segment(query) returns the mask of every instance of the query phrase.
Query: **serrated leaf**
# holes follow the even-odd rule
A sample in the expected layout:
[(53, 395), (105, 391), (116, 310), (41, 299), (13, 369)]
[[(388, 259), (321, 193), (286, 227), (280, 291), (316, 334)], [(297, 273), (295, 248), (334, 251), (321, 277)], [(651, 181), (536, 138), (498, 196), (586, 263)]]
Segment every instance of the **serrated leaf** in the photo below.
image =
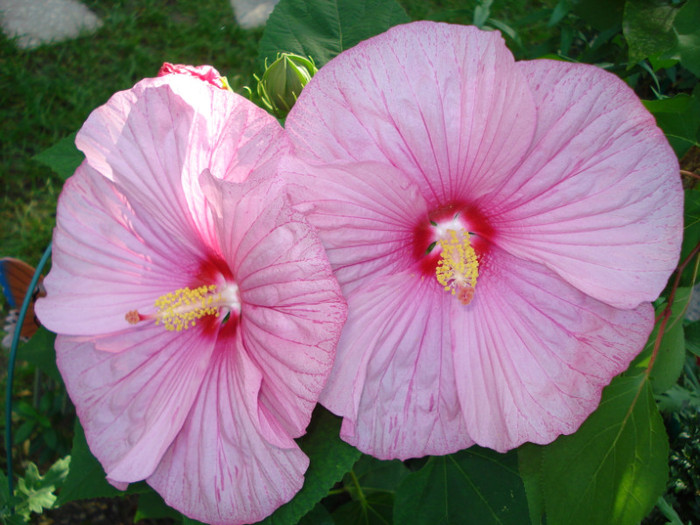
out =
[(361, 454), (358, 450), (339, 439), (340, 425), (340, 419), (318, 405), (314, 413), (306, 434), (299, 440), (300, 448), (306, 453), (310, 460), (310, 465), (305, 475), (304, 485), (300, 491), (293, 499), (278, 509), (270, 516), (259, 523), (267, 525), (294, 525), (318, 503), (321, 499), (327, 495), (332, 486), (342, 478), (344, 474), (350, 470)]
[(623, 33), (628, 44), (630, 66), (652, 55), (658, 55), (675, 47), (677, 42), (676, 36), (673, 29), (673, 22), (678, 12), (677, 8), (672, 7), (661, 0), (626, 0), (623, 19)]
[(74, 437), (71, 455), (71, 467), (59, 497), (58, 504), (61, 505), (69, 501), (102, 497), (113, 497), (129, 493), (142, 493), (152, 490), (143, 482), (130, 485), (127, 491), (120, 491), (107, 482), (105, 472), (100, 464), (90, 451), (80, 422), (76, 419), (74, 430)]
[(27, 466), (24, 476), (18, 479), (17, 487), (14, 494), (21, 500), (15, 507), (15, 513), (28, 518), (31, 513), (42, 513), (44, 509), (52, 508), (56, 500), (55, 490), (60, 487), (66, 478), (71, 460), (70, 456), (57, 461), (51, 466), (44, 476), (40, 475), (39, 471), (36, 465), (30, 462)]
[(383, 32), (393, 26), (410, 21), (405, 11), (395, 0), (280, 0), (268, 19), (259, 47), (259, 64), (261, 68), (266, 58), (270, 61), (275, 59), (278, 52), (290, 52), (313, 58), (316, 65), (320, 67), (336, 55), (366, 39)]
[(83, 153), (79, 151), (75, 145), (76, 132), (61, 140), (53, 146), (36, 155), (34, 159), (50, 168), (60, 176), (64, 181), (73, 174), (84, 158)]
[(558, 438), (555, 442), (543, 448), (542, 473), (547, 525), (608, 525), (637, 525), (649, 512), (664, 491), (668, 472), (667, 462), (669, 446), (663, 423), (651, 393), (651, 388), (644, 375), (619, 376), (604, 390), (601, 404), (575, 434)]
[(62, 381), (59, 370), (56, 365), (56, 357), (54, 345), (56, 335), (41, 326), (28, 342), (22, 346), (18, 354), (19, 358), (27, 361), (33, 364), (50, 377), (58, 382)]
[(481, 525), (494, 524), (511, 524), (520, 525), (527, 521), (528, 509), (523, 484), (517, 472), (517, 458), (514, 450), (504, 455), (475, 446), (448, 456), (431, 457), (424, 467), (406, 477), (397, 490), (394, 511), (394, 523), (428, 524), (477, 523)]
[(323, 505), (319, 503), (307, 514), (301, 519), (298, 525), (336, 525), (332, 517), (328, 511)]
[(681, 64), (697, 76), (700, 77), (700, 0), (688, 0), (679, 11), (674, 24), (677, 35), (678, 44), (676, 50), (681, 59)]
[(643, 101), (644, 105), (654, 116), (658, 125), (663, 131), (678, 157), (682, 157), (693, 146), (699, 145), (698, 140), (698, 133), (700, 129), (700, 100), (686, 94), (681, 94), (669, 99), (649, 101)]

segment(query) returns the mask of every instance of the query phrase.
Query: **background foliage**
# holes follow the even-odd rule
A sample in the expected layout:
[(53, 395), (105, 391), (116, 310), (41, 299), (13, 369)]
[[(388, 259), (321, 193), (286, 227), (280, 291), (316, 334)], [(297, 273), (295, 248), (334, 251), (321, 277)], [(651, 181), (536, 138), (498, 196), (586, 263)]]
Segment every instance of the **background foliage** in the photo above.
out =
[[(595, 64), (619, 75), (643, 98), (680, 159), (686, 194), (686, 225), (681, 266), (657, 304), (657, 325), (640, 357), (604, 390), (601, 405), (576, 433), (546, 446), (525, 445), (504, 455), (475, 447), (448, 456), (385, 462), (362, 455), (338, 439), (339, 419), (319, 407), (300, 444), (312, 460), (303, 491), (264, 522), (271, 524), (387, 524), (391, 523), (566, 524), (683, 524), (700, 522), (700, 387), (697, 360), (700, 355), (700, 309), (692, 299), (700, 233), (700, 103), (700, 0), (552, 0), (547, 2), (431, 0), (281, 0), (263, 32), (238, 29), (225, 0), (179, 1), (176, 8), (158, 0), (87, 2), (106, 22), (88, 46), (84, 40), (19, 53), (7, 39), (0, 40), (1, 145), (4, 191), (0, 230), (4, 254), (36, 262), (49, 239), (56, 194), (81, 160), (71, 136), (91, 111), (113, 93), (155, 73), (163, 61), (214, 64), (239, 92), (266, 59), (284, 50), (312, 56), (319, 67), (343, 50), (394, 25), (413, 19), (447, 21), (500, 30), (518, 59), (547, 57)], [(33, 514), (71, 501), (99, 497), (125, 497), (105, 482), (103, 470), (90, 453), (77, 420), (72, 432), (73, 413), (54, 364), (52, 333), (42, 330), (19, 351), (25, 362), (17, 372), (13, 419), (16, 490), (10, 498), (5, 475), (0, 475), (0, 515), (5, 523), (26, 523)], [(130, 501), (138, 499), (135, 519), (162, 519), (172, 523), (195, 523), (171, 510), (144, 482), (129, 487)]]

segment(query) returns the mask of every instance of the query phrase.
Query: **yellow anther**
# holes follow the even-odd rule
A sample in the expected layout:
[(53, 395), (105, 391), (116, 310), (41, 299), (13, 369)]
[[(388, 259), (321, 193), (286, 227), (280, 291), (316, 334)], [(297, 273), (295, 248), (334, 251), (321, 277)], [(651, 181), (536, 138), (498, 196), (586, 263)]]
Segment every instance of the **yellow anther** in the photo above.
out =
[(196, 320), (208, 315), (218, 315), (221, 302), (221, 294), (215, 293), (217, 287), (214, 285), (204, 286), (193, 289), (186, 287), (161, 296), (154, 302), (157, 309), (156, 324), (162, 322), (167, 331), (182, 331), (195, 326)]
[(478, 275), (478, 269), (479, 265), (477, 256), (470, 242), (470, 234), (464, 230), (458, 232), (448, 229), (449, 239), (440, 239), (438, 243), (442, 249), (441, 256), (436, 269), (436, 276), (439, 283), (459, 299), (462, 304), (469, 304), (473, 298)]

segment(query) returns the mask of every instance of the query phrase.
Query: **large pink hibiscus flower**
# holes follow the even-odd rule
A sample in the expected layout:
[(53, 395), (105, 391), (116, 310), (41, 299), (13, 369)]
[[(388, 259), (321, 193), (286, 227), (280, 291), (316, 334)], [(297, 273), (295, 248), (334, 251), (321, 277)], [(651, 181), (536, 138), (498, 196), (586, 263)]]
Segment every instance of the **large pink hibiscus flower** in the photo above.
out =
[(322, 404), (343, 417), (342, 438), (380, 459), (451, 453), (475, 443), (504, 452), (525, 442), (548, 443), (560, 435), (574, 432), (599, 403), (602, 389), (641, 350), (653, 326), (652, 302), (661, 292), (679, 257), (682, 228), (682, 194), (677, 161), (664, 136), (632, 91), (621, 80), (595, 67), (547, 60), (515, 62), (499, 34), (468, 27), (422, 22), (396, 27), (336, 57), (311, 79), (285, 123), (294, 152), (283, 169), (299, 187), (295, 199), (318, 228), (350, 308)]
[(275, 172), (287, 144), (282, 128), (272, 117), (243, 98), (193, 77), (171, 74), (161, 78), (144, 80), (128, 91), (118, 93), (90, 116), (75, 140), (87, 159), (67, 182), (59, 200), (52, 269), (45, 281), (48, 296), (36, 304), (41, 323), (59, 334), (56, 341), (58, 364), (93, 452), (103, 466), (110, 482), (119, 488), (144, 478), (172, 506), (190, 517), (209, 523), (251, 523), (268, 515), (300, 490), (309, 460), (292, 439), (303, 434), (330, 370), (347, 308), (318, 237), (304, 217), (290, 208)]

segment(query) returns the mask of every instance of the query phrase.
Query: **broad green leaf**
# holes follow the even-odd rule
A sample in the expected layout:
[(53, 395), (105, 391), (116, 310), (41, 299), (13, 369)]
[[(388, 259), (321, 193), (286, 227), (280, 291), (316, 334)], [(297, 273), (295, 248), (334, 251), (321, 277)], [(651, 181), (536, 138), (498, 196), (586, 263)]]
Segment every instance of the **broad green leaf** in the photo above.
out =
[(31, 363), (56, 381), (61, 382), (61, 378), (60, 373), (56, 365), (56, 357), (54, 345), (56, 335), (42, 327), (40, 327), (31, 339), (19, 350), (18, 357)]
[(654, 116), (658, 125), (664, 132), (679, 159), (694, 145), (699, 145), (698, 136), (700, 129), (700, 101), (696, 97), (685, 94), (681, 94), (669, 99), (649, 101), (643, 101), (644, 105)]
[(662, 0), (627, 0), (625, 4), (623, 23), (623, 33), (627, 41), (629, 49), (629, 61), (632, 65), (652, 55), (657, 55), (673, 48), (677, 41), (673, 28), (673, 23), (677, 13), (678, 9), (671, 6)]
[(679, 11), (674, 24), (677, 35), (678, 42), (676, 50), (681, 59), (681, 64), (697, 76), (700, 77), (700, 0), (688, 0)]
[[(654, 392), (658, 394), (667, 390), (676, 383), (685, 363), (686, 345), (683, 325), (683, 321), (690, 298), (692, 290), (686, 287), (679, 287), (676, 292), (674, 302), (671, 309), (671, 314), (666, 324), (659, 348), (651, 373), (651, 381)], [(658, 335), (661, 324), (660, 320), (655, 326), (643, 350), (635, 359), (630, 367), (630, 372), (645, 373), (649, 363)], [(655, 317), (658, 318), (666, 308), (666, 301), (655, 310)]]
[(298, 441), (301, 448), (310, 459), (310, 465), (305, 475), (304, 485), (300, 491), (292, 500), (281, 507), (269, 517), (259, 523), (269, 525), (294, 525), (305, 515), (323, 498), (327, 495), (332, 486), (342, 478), (344, 474), (350, 470), (361, 454), (358, 450), (339, 439), (340, 419), (318, 405), (315, 411), (306, 434)]
[(336, 55), (366, 39), (383, 32), (393, 26), (410, 21), (402, 7), (394, 0), (280, 0), (268, 19), (264, 33), (259, 46), (259, 60), (261, 68), (267, 57), (269, 63), (276, 58), (278, 52), (289, 52), (311, 57), (319, 68)]
[(181, 513), (173, 509), (167, 505), (159, 494), (153, 490), (150, 490), (138, 495), (138, 503), (137, 510), (134, 517), (134, 522), (144, 519), (153, 519), (170, 518), (178, 520), (182, 517)]
[(84, 158), (83, 153), (79, 151), (75, 145), (75, 138), (77, 133), (74, 133), (69, 136), (61, 140), (53, 146), (35, 156), (35, 160), (49, 167), (55, 172), (64, 180), (65, 180), (73, 174)]
[(389, 461), (381, 461), (365, 455), (357, 463), (351, 472), (344, 479), (345, 488), (350, 494), (353, 499), (333, 512), (333, 517), (336, 525), (373, 524), (391, 524), (393, 520), (393, 512), (396, 489), (402, 481), (410, 472), (402, 462), (397, 460)]
[[(76, 418), (74, 433), (73, 447), (71, 453), (71, 467), (60, 494), (58, 502), (59, 505), (75, 500), (102, 497), (113, 497), (125, 494), (107, 482), (105, 473), (102, 467), (89, 450), (82, 427)], [(144, 482), (130, 485), (126, 493), (141, 493), (152, 490)]]
[(517, 449), (518, 457), (519, 472), (523, 481), (528, 503), (530, 521), (531, 525), (541, 525), (545, 510), (544, 507), (544, 500), (542, 474), (542, 459), (543, 447), (530, 443), (526, 443)]
[(423, 468), (407, 476), (397, 489), (393, 523), (433, 524), (477, 523), (481, 525), (494, 524), (508, 524), (521, 525), (528, 521), (528, 507), (522, 481), (518, 474), (517, 456), (514, 450), (505, 455), (475, 446), (448, 456), (431, 457)]
[(601, 404), (575, 434), (560, 437), (553, 443), (543, 448), (542, 472), (547, 525), (637, 525), (649, 512), (664, 491), (668, 472), (668, 441), (663, 423), (644, 375), (619, 376), (604, 390)]
[(314, 508), (301, 519), (298, 525), (336, 525), (331, 515), (323, 505), (319, 503), (314, 506)]

